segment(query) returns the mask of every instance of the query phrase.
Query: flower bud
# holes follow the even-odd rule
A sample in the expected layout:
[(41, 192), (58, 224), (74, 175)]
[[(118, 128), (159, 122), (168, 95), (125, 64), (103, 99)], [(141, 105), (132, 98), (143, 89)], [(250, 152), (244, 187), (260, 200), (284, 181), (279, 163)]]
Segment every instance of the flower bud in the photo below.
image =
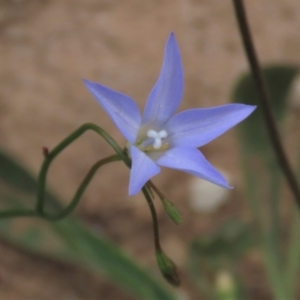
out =
[(182, 218), (181, 214), (174, 204), (165, 198), (163, 198), (161, 199), (165, 210), (168, 215), (173, 221), (174, 223), (178, 225), (179, 224), (182, 222)]
[(157, 262), (162, 274), (167, 281), (172, 285), (175, 286), (179, 286), (180, 284), (180, 279), (177, 268), (174, 262), (161, 250), (157, 250), (156, 252), (156, 256)]

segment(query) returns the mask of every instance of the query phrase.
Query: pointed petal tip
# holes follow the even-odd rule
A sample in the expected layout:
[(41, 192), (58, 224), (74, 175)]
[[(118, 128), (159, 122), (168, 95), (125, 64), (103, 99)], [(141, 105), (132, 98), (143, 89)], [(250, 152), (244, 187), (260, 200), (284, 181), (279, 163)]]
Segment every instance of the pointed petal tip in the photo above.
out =
[(141, 121), (141, 117), (139, 109), (136, 103), (128, 96), (98, 83), (89, 81), (85, 79), (83, 79), (84, 84), (100, 105), (112, 120), (125, 138), (131, 143), (135, 141), (140, 125)]
[(128, 191), (128, 195), (130, 196), (134, 196), (136, 195), (141, 191), (142, 187), (141, 188), (137, 188), (130, 185), (129, 186)]
[(162, 124), (172, 117), (179, 106), (181, 102), (183, 93), (183, 71), (179, 48), (177, 41), (176, 41), (174, 33), (171, 33), (168, 38), (165, 45), (163, 64), (161, 70), (159, 77), (150, 93), (144, 110), (143, 119), (143, 124), (149, 123)]
[(169, 49), (172, 48), (177, 51), (179, 52), (179, 48), (174, 32), (171, 32), (167, 40), (166, 45), (166, 49), (169, 48)]
[(216, 168), (209, 163), (201, 152), (196, 148), (189, 147), (183, 146), (185, 147), (178, 147), (172, 148), (164, 153), (157, 161), (158, 165), (174, 169), (180, 170), (198, 177), (224, 188), (228, 189), (232, 189), (227, 180)]
[(94, 83), (84, 78), (82, 78), (83, 83), (88, 86), (89, 85)]
[(92, 90), (97, 88), (97, 85), (99, 85), (98, 83), (88, 80), (84, 78), (82, 78), (82, 80), (85, 85), (89, 91), (93, 93)]
[(240, 107), (246, 114), (247, 112), (247, 116), (251, 114), (257, 107), (256, 105), (252, 105), (242, 104), (242, 103), (240, 104), (236, 103), (238, 104), (234, 104)]
[(238, 103), (230, 104), (207, 108), (200, 108), (185, 110), (173, 116), (167, 123), (166, 128), (172, 140), (173, 146), (181, 146), (200, 147), (208, 143), (247, 118), (257, 107), (254, 105), (249, 105)]
[(129, 196), (132, 196), (136, 195), (139, 191), (140, 190), (136, 190), (132, 189), (129, 185), (129, 189), (128, 192)]
[(232, 190), (234, 187), (230, 185), (229, 184), (227, 180), (222, 173), (218, 171), (220, 176), (219, 177), (218, 183), (217, 181), (213, 181), (207, 180), (210, 181), (212, 183), (217, 185), (223, 188), (230, 190)]
[(249, 109), (250, 113), (254, 111), (257, 107), (257, 105), (247, 105)]
[(257, 107), (256, 105), (239, 104), (235, 104), (238, 109), (239, 109), (240, 115), (240, 121), (238, 121), (238, 123), (242, 121), (251, 115)]
[(168, 40), (172, 39), (175, 40), (176, 40), (174, 32), (171, 32), (169, 35)]
[(220, 186), (226, 189), (230, 190), (234, 189), (234, 187), (230, 185), (226, 182), (225, 184), (221, 186), (220, 184)]

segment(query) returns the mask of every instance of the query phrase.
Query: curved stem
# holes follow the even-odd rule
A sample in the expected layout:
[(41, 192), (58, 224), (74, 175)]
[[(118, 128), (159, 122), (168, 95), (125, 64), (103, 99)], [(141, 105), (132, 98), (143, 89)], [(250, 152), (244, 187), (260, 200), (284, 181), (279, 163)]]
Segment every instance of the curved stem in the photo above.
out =
[(38, 189), (36, 209), (39, 215), (46, 216), (44, 209), (44, 195), (46, 187), (46, 179), (48, 170), (51, 164), (55, 157), (84, 133), (88, 130), (92, 130), (98, 134), (108, 142), (115, 151), (120, 159), (122, 159), (127, 166), (130, 166), (130, 160), (123, 151), (118, 145), (113, 138), (110, 137), (103, 129), (96, 125), (91, 123), (86, 123), (81, 126), (56, 146), (53, 150), (46, 154), (45, 159), (43, 163), (39, 174), (38, 181)]
[[(127, 155), (125, 150), (122, 150), (118, 145), (113, 138), (112, 138), (102, 129), (96, 125), (91, 123), (86, 123), (72, 133), (60, 143), (51, 151), (45, 154), (45, 158), (40, 171), (38, 179), (38, 193), (36, 206), (36, 210), (12, 210), (0, 213), (0, 217), (27, 216), (38, 216), (53, 221), (61, 219), (67, 215), (75, 208), (88, 185), (98, 169), (105, 164), (115, 161), (123, 160), (126, 166), (131, 167), (131, 160)], [(68, 146), (88, 130), (91, 130), (96, 132), (109, 143), (116, 153), (116, 154), (100, 160), (94, 164), (78, 188), (70, 204), (57, 214), (55, 215), (48, 215), (44, 210), (44, 199), (46, 184), (47, 173), (51, 164), (55, 157), (59, 154)], [(159, 235), (158, 222), (155, 208), (152, 200), (151, 189), (145, 185), (142, 189), (144, 195), (149, 206), (153, 222), (154, 238), (155, 250), (161, 250), (159, 239)]]
[(243, 2), (242, 0), (233, 0), (235, 11), (244, 47), (257, 89), (260, 99), (260, 103), (269, 136), (271, 142), (278, 162), (294, 195), (297, 206), (300, 210), (300, 189), (295, 175), (291, 167), (284, 151), (271, 107), (270, 100), (266, 85), (263, 78), (262, 73), (255, 50), (251, 35), (248, 24)]
[(72, 212), (75, 208), (79, 202), (84, 192), (92, 179), (99, 168), (108, 163), (121, 160), (121, 158), (117, 155), (113, 155), (106, 158), (100, 160), (94, 164), (81, 183), (76, 192), (70, 204), (57, 214), (50, 215), (43, 212), (43, 214), (41, 217), (51, 221), (57, 221), (63, 218)]
[(145, 197), (147, 202), (150, 209), (151, 214), (153, 223), (154, 241), (155, 250), (157, 251), (161, 251), (161, 249), (159, 237), (159, 230), (157, 216), (154, 204), (148, 191), (148, 190), (145, 185), (142, 189), (142, 191)]

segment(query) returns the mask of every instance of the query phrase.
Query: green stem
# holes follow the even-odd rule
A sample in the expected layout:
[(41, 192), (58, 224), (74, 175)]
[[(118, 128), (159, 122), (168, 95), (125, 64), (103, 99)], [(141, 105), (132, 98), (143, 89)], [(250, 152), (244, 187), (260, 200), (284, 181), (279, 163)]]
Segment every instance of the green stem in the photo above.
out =
[(149, 181), (143, 186), (142, 190), (147, 202), (150, 209), (153, 223), (154, 241), (155, 251), (157, 263), (160, 270), (165, 279), (173, 286), (180, 286), (180, 277), (176, 266), (172, 260), (164, 253), (160, 245), (159, 230), (157, 216), (154, 204), (152, 200), (151, 192), (150, 194), (149, 190), (151, 190)]
[(150, 188), (149, 189), (152, 193), (152, 188), (153, 190), (156, 194), (157, 194), (160, 199), (161, 200), (165, 198), (166, 198), (161, 192), (154, 184), (151, 180), (149, 180), (146, 185), (146, 186)]
[(130, 166), (130, 160), (123, 151), (118, 145), (113, 138), (110, 137), (103, 129), (96, 125), (91, 123), (86, 123), (81, 126), (56, 146), (53, 150), (46, 154), (45, 159), (43, 163), (39, 174), (38, 181), (38, 191), (36, 209), (39, 215), (46, 218), (48, 217), (44, 211), (44, 199), (46, 184), (47, 173), (50, 166), (55, 157), (59, 154), (68, 146), (72, 143), (88, 130), (91, 130), (95, 132), (105, 139), (115, 151), (120, 159), (122, 159), (127, 166)]
[(94, 164), (78, 188), (70, 204), (61, 211), (55, 215), (51, 215), (44, 213), (42, 217), (48, 220), (55, 221), (61, 220), (62, 219), (73, 211), (79, 202), (84, 192), (92, 179), (99, 168), (108, 163), (121, 160), (121, 158), (117, 155), (113, 155), (106, 158), (100, 160)]
[(145, 197), (147, 202), (150, 209), (151, 214), (153, 223), (154, 241), (155, 250), (157, 251), (161, 251), (161, 249), (159, 237), (159, 230), (157, 216), (154, 204), (146, 186), (146, 184), (142, 189), (142, 191)]
[(37, 217), (39, 216), (36, 210), (30, 209), (22, 209), (18, 208), (20, 209), (12, 209), (4, 211), (0, 211), (0, 219), (12, 218), (19, 217)]

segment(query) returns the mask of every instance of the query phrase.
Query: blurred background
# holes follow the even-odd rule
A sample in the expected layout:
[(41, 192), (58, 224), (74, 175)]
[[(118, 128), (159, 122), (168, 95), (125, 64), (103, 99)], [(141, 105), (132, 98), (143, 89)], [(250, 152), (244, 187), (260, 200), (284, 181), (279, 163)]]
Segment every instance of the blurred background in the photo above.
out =
[[(174, 32), (180, 47), (185, 75), (185, 88), (184, 97), (180, 110), (197, 107), (207, 107), (229, 103), (233, 86), (238, 76), (248, 68), (237, 28), (231, 1), (207, 0), (149, 0), (145, 1), (67, 0), (0, 0), (0, 148), (21, 163), (33, 174), (37, 175), (43, 159), (42, 147), (52, 148), (66, 136), (85, 122), (94, 122), (111, 134), (121, 145), (125, 145), (124, 139), (82, 83), (82, 78), (98, 82), (131, 96), (143, 108), (148, 95), (160, 72), (165, 42), (170, 32)], [(178, 291), (188, 299), (201, 299), (189, 275), (187, 266), (189, 245), (195, 239), (212, 231), (225, 221), (236, 217), (246, 221), (250, 218), (248, 206), (243, 195), (243, 183), (239, 166), (236, 136), (233, 130), (201, 149), (211, 163), (226, 175), (235, 189), (229, 192), (202, 183), (189, 175), (166, 169), (153, 180), (160, 189), (181, 210), (184, 222), (179, 226), (174, 225), (166, 216), (160, 203), (156, 201), (163, 248), (179, 267), (182, 278), (182, 284)], [(1, 237), (0, 248), (0, 299), (138, 299), (110, 282), (102, 276), (71, 264), (31, 252)], [(159, 278), (153, 249), (152, 224), (148, 207), (142, 195), (128, 197), (128, 169), (121, 163), (115, 163), (102, 169), (93, 180), (74, 214), (86, 223), (95, 233), (108, 237)], [(300, 2), (296, 0), (254, 0), (245, 2), (258, 53), (262, 63), (280, 62), (300, 64)], [(59, 197), (67, 202), (90, 167), (96, 160), (111, 154), (111, 149), (95, 133), (87, 133), (61, 155), (52, 166), (49, 176), (49, 186)], [(270, 295), (265, 283), (261, 254), (251, 250), (240, 265), (239, 273), (245, 281), (248, 292), (255, 299), (268, 299)], [(26, 220), (17, 220), (14, 225), (15, 230), (26, 225)], [(50, 238), (46, 244), (53, 246)]]

